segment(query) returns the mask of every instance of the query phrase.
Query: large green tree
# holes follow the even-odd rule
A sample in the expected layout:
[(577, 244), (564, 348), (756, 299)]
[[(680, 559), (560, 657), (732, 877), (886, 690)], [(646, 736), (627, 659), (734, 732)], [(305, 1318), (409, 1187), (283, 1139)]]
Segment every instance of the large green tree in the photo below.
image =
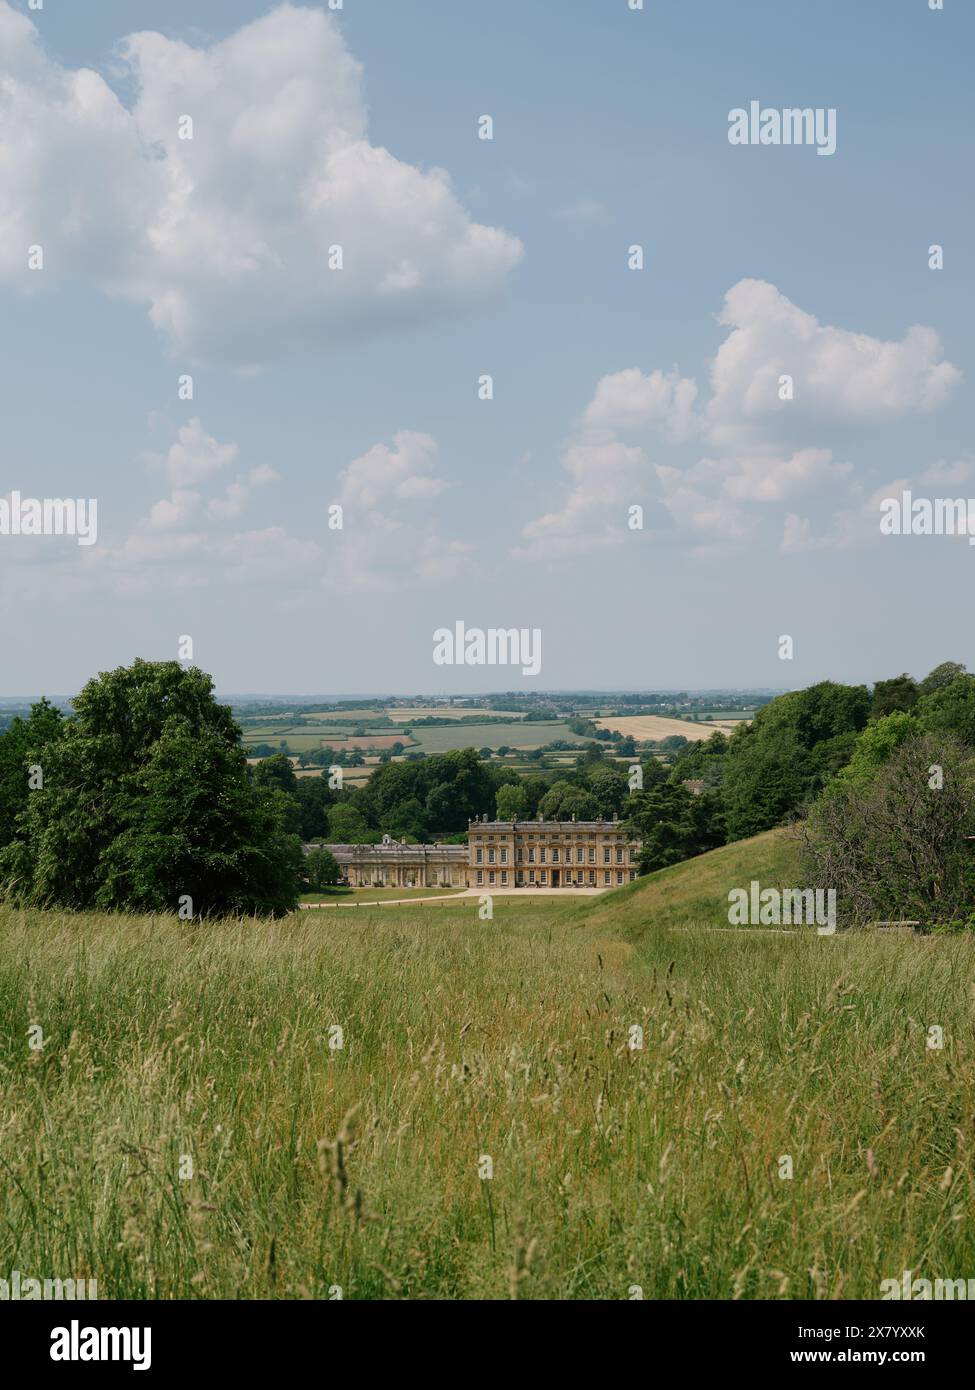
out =
[(0, 738), (0, 847), (9, 843), (16, 836), (20, 814), (26, 811), (30, 792), (31, 766), (39, 767), (41, 773), (32, 775), (38, 781), (43, 778), (43, 766), (39, 761), (41, 749), (60, 735), (62, 723), (61, 712), (45, 698), (32, 706), (29, 717), (25, 720), (17, 716)]
[(197, 669), (184, 669), (176, 662), (154, 663), (139, 661), (91, 680), (74, 701), (74, 714), (38, 751), (43, 773), (43, 789), (31, 791), (14, 840), (0, 853), (0, 878), (8, 895), (22, 902), (76, 908), (112, 908), (145, 911), (182, 909), (194, 915), (284, 913), (297, 903), (302, 854), (299, 839), (287, 833), (277, 795), (252, 785), (237, 726), (228, 707), (215, 703), (211, 678)]

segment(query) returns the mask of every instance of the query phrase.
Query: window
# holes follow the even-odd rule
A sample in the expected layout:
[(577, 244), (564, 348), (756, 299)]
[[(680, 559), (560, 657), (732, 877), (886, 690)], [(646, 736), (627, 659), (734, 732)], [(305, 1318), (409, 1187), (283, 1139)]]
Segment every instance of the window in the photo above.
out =
[(580, 846), (577, 850), (577, 863), (583, 863), (584, 851)]
[(508, 852), (507, 847), (502, 847), (500, 850), (500, 862), (505, 865), (508, 861)]
[(555, 863), (559, 862), (559, 857), (560, 853), (558, 847), (552, 849), (552, 862)]
[(589, 881), (589, 886), (595, 886), (596, 882), (596, 874), (595, 870), (590, 870), (588, 875)]
[(530, 864), (535, 862), (535, 849), (530, 847), (528, 851), (528, 861)]
[(611, 874), (608, 870), (604, 872), (604, 884), (609, 885), (611, 881)]
[(622, 884), (624, 880), (624, 875), (622, 871), (617, 871), (616, 880), (618, 884)]
[(591, 865), (595, 863), (595, 847), (590, 847), (588, 851), (588, 861)]
[(546, 860), (546, 850), (544, 846), (539, 849), (539, 862), (543, 864)]
[(494, 885), (496, 878), (495, 871), (490, 871), (488, 879), (489, 884)]
[(520, 846), (517, 850), (517, 856), (516, 854), (517, 863), (523, 863), (524, 859), (524, 850)]
[(604, 847), (603, 852), (603, 863), (606, 864), (610, 863), (611, 857), (611, 852), (609, 847)]
[(501, 873), (501, 885), (507, 885), (508, 881), (508, 872), (504, 869)]
[(483, 884), (483, 870), (478, 870), (476, 877), (478, 886), (479, 885)]
[(495, 851), (493, 847), (488, 849), (488, 863), (492, 865), (495, 861)]
[(476, 850), (476, 863), (480, 865), (483, 861), (483, 849), (479, 847)]
[(536, 875), (534, 870), (529, 870), (529, 881), (530, 885), (534, 885), (536, 880)]
[(543, 885), (547, 883), (547, 870), (542, 870), (540, 874), (540, 881)]
[(634, 870), (630, 870), (629, 875), (629, 881), (634, 881), (636, 877), (636, 873)]
[(616, 861), (618, 865), (623, 863), (624, 854), (623, 849), (618, 847), (616, 850)]

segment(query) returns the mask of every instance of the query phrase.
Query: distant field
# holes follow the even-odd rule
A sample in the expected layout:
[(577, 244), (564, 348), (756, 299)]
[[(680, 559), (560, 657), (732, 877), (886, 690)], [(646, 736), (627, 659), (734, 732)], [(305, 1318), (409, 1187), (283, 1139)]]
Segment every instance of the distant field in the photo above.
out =
[(346, 728), (322, 725), (302, 726), (279, 724), (273, 726), (245, 729), (243, 739), (245, 750), (252, 744), (287, 742), (290, 753), (311, 752), (325, 746), (344, 749), (388, 748), (398, 741), (408, 747), (415, 746), (415, 740), (411, 741), (410, 736), (385, 729), (360, 737), (351, 736)]
[(444, 707), (418, 707), (411, 709), (391, 708), (385, 711), (386, 715), (395, 722), (408, 724), (417, 719), (425, 717), (436, 717), (458, 719), (479, 714), (514, 720), (522, 720), (525, 714), (500, 710), (482, 711)]
[(696, 723), (657, 716), (607, 716), (596, 721), (598, 727), (612, 731), (618, 731), (624, 735), (631, 735), (638, 740), (659, 740), (672, 736), (682, 736), (691, 741), (701, 741), (708, 738), (716, 731), (725, 731), (716, 723)]
[(493, 749), (505, 745), (515, 748), (533, 748), (557, 740), (562, 740), (581, 745), (583, 741), (574, 734), (562, 720), (507, 725), (489, 724), (478, 724), (456, 727), (413, 727), (412, 733), (422, 749), (429, 754), (470, 747), (489, 747)]

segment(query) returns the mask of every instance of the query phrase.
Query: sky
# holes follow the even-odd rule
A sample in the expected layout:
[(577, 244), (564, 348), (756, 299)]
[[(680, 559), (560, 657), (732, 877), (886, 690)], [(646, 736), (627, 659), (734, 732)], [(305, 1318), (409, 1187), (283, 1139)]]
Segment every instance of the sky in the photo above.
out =
[[(0, 693), (70, 694), (100, 669), (191, 653), (222, 691), (463, 693), (488, 689), (798, 687), (820, 679), (868, 681), (975, 656), (965, 620), (975, 556), (964, 536), (881, 534), (880, 503), (886, 497), (975, 498), (971, 132), (975, 8), (961, 0), (818, 0), (644, 0), (390, 0), (292, 4), (175, 0), (0, 0), (0, 499), (96, 499), (98, 536), (0, 534)], [(456, 626), (538, 630), (540, 667), (434, 664), (435, 632)], [(835, 152), (809, 144), (732, 144), (730, 112), (759, 108), (834, 111)]]

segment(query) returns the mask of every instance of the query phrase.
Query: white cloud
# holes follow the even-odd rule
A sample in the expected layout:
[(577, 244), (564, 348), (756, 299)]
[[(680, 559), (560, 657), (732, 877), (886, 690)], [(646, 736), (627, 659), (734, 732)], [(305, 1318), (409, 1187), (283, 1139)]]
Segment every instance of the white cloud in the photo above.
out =
[(279, 475), (268, 465), (261, 465), (250, 470), (247, 474), (238, 476), (234, 482), (228, 485), (222, 498), (212, 498), (208, 505), (208, 513), (213, 517), (223, 520), (236, 518), (241, 514), (251, 494), (256, 488), (279, 480)]
[(449, 485), (434, 473), (438, 451), (437, 442), (427, 434), (403, 430), (394, 436), (392, 446), (376, 444), (341, 472), (339, 498), (344, 514), (342, 531), (329, 533), (334, 559), (328, 570), (327, 582), (340, 590), (351, 592), (387, 592), (413, 582), (432, 583), (456, 580), (468, 567), (474, 550), (470, 544), (442, 537), (432, 503)]
[[(0, 122), (7, 133), (0, 156), (0, 278), (32, 290), (62, 275), (90, 276), (107, 291), (147, 304), (153, 322), (176, 352), (251, 364), (306, 342), (377, 330), (459, 310), (497, 289), (523, 253), (520, 241), (501, 230), (473, 222), (458, 201), (444, 170), (415, 168), (368, 140), (361, 65), (349, 54), (336, 23), (321, 9), (284, 4), (209, 47), (197, 48), (152, 32), (132, 34), (119, 45), (120, 61), (137, 94), (130, 111), (100, 74), (87, 69), (67, 70), (45, 55), (32, 22), (0, 0)], [(44, 245), (45, 273), (27, 271), (27, 247)], [(343, 269), (328, 269), (330, 246), (343, 249)], [(179, 139), (179, 120), (193, 119), (193, 139)]]
[[(731, 447), (760, 443), (801, 426), (821, 429), (841, 423), (871, 423), (893, 420), (911, 413), (932, 411), (944, 404), (962, 376), (958, 368), (944, 360), (939, 337), (933, 329), (915, 324), (900, 341), (888, 341), (823, 324), (794, 305), (774, 285), (749, 278), (739, 282), (728, 292), (718, 321), (731, 330), (712, 361), (711, 394), (704, 420), (710, 442)], [(779, 400), (779, 377), (792, 376), (795, 394), (794, 400)]]
[(164, 456), (150, 456), (150, 463), (163, 468), (170, 483), (175, 487), (197, 484), (226, 467), (236, 459), (239, 447), (235, 443), (221, 444), (212, 436), (206, 433), (199, 418), (195, 417), (178, 429), (177, 438)]
[(844, 509), (835, 513), (827, 530), (818, 536), (814, 534), (811, 520), (789, 512), (785, 517), (780, 547), (781, 553), (792, 554), (848, 549), (855, 541), (868, 539), (868, 520), (865, 513)]
[(339, 476), (342, 484), (340, 500), (344, 506), (374, 508), (382, 501), (392, 497), (409, 498), (437, 495), (447, 487), (446, 481), (432, 476), (437, 452), (437, 442), (427, 434), (402, 430), (394, 436), (393, 449), (380, 442), (351, 463)]
[(759, 456), (735, 457), (737, 473), (726, 478), (723, 487), (729, 496), (742, 501), (774, 502), (782, 500), (793, 493), (840, 482), (851, 474), (853, 465), (833, 463), (831, 450), (809, 448), (798, 451), (786, 458)]
[[(841, 503), (825, 536), (814, 539), (811, 522), (790, 511), (785, 523), (783, 550), (846, 546), (864, 529), (853, 520), (862, 514), (861, 490), (850, 462), (836, 462), (828, 438), (850, 424), (882, 423), (937, 409), (946, 402), (962, 373), (944, 358), (935, 331), (915, 325), (896, 343), (821, 324), (766, 282), (743, 279), (728, 292), (719, 321), (730, 330), (712, 360), (710, 397), (699, 406), (697, 383), (679, 372), (628, 368), (602, 377), (561, 463), (571, 483), (564, 505), (523, 526), (520, 553), (553, 558), (622, 543), (628, 533), (624, 502), (644, 504), (651, 494), (673, 522), (674, 538), (696, 548), (751, 539), (759, 518), (745, 510), (749, 504), (767, 507), (815, 491)], [(659, 448), (702, 440), (710, 454), (682, 466), (650, 461), (638, 443), (642, 436)], [(794, 399), (780, 400), (780, 376), (793, 378)], [(943, 476), (963, 480), (960, 464)]]
[(689, 438), (699, 428), (693, 409), (699, 388), (693, 379), (680, 377), (676, 369), (666, 374), (658, 369), (646, 376), (636, 367), (605, 376), (598, 382), (594, 398), (587, 407), (583, 417), (585, 424), (624, 432), (645, 429), (658, 429), (668, 438), (677, 441)]
[(928, 467), (920, 476), (920, 481), (924, 483), (955, 485), (960, 485), (971, 479), (975, 470), (970, 460), (956, 460), (951, 463), (941, 460)]
[(598, 444), (579, 442), (567, 448), (561, 463), (574, 481), (563, 506), (525, 525), (521, 532), (523, 544), (519, 552), (554, 558), (620, 545), (626, 533), (626, 506), (636, 500), (635, 493), (648, 466), (642, 449), (617, 442)]

